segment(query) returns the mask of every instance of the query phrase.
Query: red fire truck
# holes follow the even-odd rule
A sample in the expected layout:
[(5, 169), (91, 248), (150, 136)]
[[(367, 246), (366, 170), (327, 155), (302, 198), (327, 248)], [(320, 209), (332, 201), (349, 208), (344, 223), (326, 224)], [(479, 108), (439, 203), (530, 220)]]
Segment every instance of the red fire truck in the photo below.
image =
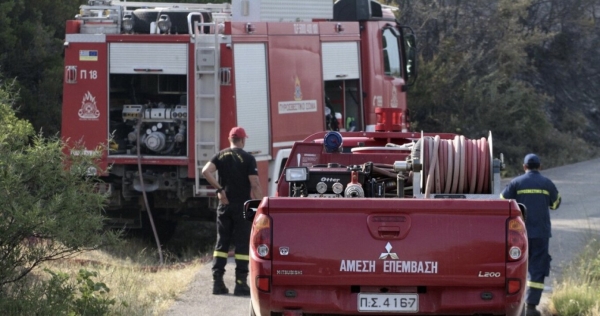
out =
[[(214, 153), (228, 146), (226, 133), (234, 126), (243, 126), (249, 135), (245, 149), (255, 155), (263, 188), (273, 196), (277, 179), (294, 143), (315, 132), (324, 130), (375, 131), (379, 112), (394, 109), (394, 114), (386, 124), (399, 131), (407, 129), (406, 89), (416, 74), (412, 51), (415, 39), (410, 28), (398, 26), (392, 13), (376, 2), (365, 0), (341, 0), (334, 7), (331, 0), (255, 0), (235, 0), (230, 4), (155, 3), (90, 0), (73, 19), (66, 22), (64, 87), (62, 117), (62, 137), (72, 143), (81, 142), (85, 149), (70, 150), (75, 156), (101, 152), (102, 188), (111, 194), (106, 210), (114, 226), (140, 227), (142, 216), (149, 207), (157, 220), (170, 223), (182, 218), (196, 219), (213, 218), (217, 201), (213, 190), (201, 175), (201, 169)], [(142, 191), (147, 194), (148, 203), (144, 203)]]

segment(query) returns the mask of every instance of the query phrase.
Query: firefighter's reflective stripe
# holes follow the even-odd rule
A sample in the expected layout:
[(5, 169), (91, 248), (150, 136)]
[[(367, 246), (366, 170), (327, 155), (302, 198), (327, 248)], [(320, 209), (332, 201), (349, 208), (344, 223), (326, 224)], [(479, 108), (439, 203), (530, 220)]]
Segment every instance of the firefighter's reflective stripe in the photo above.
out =
[(538, 289), (544, 289), (544, 284), (542, 283), (530, 281), (527, 281), (527, 286), (531, 288)]
[[(522, 194), (541, 194), (548, 195), (549, 197), (550, 193), (546, 190), (536, 189), (524, 189), (526, 190), (521, 190), (517, 191), (517, 195)], [(561, 202), (561, 198), (560, 194), (557, 194), (557, 198), (550, 207), (551, 210), (555, 210), (560, 206)], [(501, 194), (500, 193), (500, 198), (503, 199), (507, 199)]]
[(517, 195), (522, 194), (542, 194), (549, 195), (549, 193), (547, 190), (535, 189), (527, 189), (523, 190), (519, 190), (517, 191)]
[(555, 202), (554, 200), (554, 202), (550, 207), (551, 210), (555, 210), (560, 206), (561, 202), (561, 197), (559, 193)]
[(235, 259), (238, 260), (244, 260), (249, 261), (249, 256), (247, 255), (235, 254)]
[(213, 256), (214, 257), (228, 258), (228, 253), (224, 252), (214, 251)]

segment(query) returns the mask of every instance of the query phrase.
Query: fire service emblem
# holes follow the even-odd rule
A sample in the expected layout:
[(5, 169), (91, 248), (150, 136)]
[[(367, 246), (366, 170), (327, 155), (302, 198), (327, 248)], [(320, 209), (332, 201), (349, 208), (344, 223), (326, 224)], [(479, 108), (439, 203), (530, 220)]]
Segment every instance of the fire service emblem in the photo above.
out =
[(80, 119), (85, 120), (96, 120), (99, 118), (100, 114), (99, 110), (97, 109), (95, 97), (88, 91), (84, 96), (82, 102), (82, 106), (78, 113)]
[(295, 78), (294, 95), (294, 100), (297, 101), (301, 101), (303, 96), (302, 97), (301, 84), (300, 80), (297, 75)]

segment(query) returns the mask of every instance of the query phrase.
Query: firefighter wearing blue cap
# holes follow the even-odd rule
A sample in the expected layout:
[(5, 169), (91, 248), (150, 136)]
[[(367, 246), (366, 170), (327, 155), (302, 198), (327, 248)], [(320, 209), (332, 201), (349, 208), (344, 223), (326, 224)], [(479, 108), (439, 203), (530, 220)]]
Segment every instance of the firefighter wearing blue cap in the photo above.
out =
[(550, 270), (549, 239), (551, 235), (551, 226), (549, 209), (555, 210), (559, 207), (561, 200), (558, 190), (552, 181), (540, 174), (540, 158), (534, 154), (527, 154), (524, 159), (523, 168), (526, 173), (513, 179), (499, 196), (504, 199), (514, 199), (527, 207), (526, 220), (529, 248), (529, 258), (526, 300), (527, 304), (526, 316), (537, 316), (542, 315), (536, 308), (540, 301), (544, 285), (544, 278), (549, 275)]

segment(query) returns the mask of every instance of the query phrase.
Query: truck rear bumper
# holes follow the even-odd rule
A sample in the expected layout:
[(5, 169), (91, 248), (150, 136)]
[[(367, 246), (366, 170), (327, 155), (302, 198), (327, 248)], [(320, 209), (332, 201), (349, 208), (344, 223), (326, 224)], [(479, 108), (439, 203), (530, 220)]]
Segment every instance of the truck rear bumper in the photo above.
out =
[[(304, 315), (317, 314), (321, 316), (330, 315), (390, 315), (390, 312), (358, 312), (358, 293), (373, 293), (372, 291), (366, 292), (361, 292), (360, 287), (356, 286), (335, 287), (329, 286), (272, 286), (270, 293), (261, 292), (253, 288), (252, 298), (254, 309), (258, 315), (266, 316), (277, 315), (270, 312), (282, 313), (287, 310), (299, 310)], [(520, 315), (524, 305), (523, 290), (514, 295), (507, 295), (505, 287), (498, 287), (494, 288), (486, 287), (477, 288), (473, 287), (419, 287), (417, 312), (404, 312), (396, 314), (409, 315), (425, 314), (430, 315), (473, 315), (478, 314), (515, 316)]]

